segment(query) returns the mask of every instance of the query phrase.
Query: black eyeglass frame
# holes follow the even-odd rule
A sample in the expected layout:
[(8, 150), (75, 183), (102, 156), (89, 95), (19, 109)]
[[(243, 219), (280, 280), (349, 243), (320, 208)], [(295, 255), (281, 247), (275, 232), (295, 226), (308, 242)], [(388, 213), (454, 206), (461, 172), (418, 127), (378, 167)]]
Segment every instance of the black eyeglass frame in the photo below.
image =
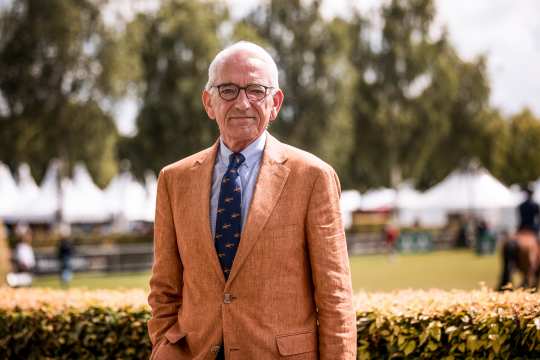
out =
[[(251, 83), (253, 84), (247, 84), (246, 86), (242, 87), (236, 84), (232, 83), (225, 83), (217, 85), (212, 85), (211, 88), (217, 88), (220, 98), (224, 100), (225, 101), (233, 101), (237, 99), (239, 95), (241, 90), (245, 91), (247, 99), (253, 102), (258, 101), (256, 102), (261, 101), (266, 98), (269, 94), (268, 90), (276, 88), (272, 86), (264, 86), (266, 85)], [(264, 97), (263, 95), (260, 99), (254, 98), (256, 99), (251, 99), (247, 92), (247, 89), (251, 86), (259, 86), (265, 89), (265, 90)], [(235, 97), (233, 98), (227, 99), (229, 98), (224, 98), (221, 92), (221, 88), (225, 86), (233, 86), (238, 89), (238, 90)]]

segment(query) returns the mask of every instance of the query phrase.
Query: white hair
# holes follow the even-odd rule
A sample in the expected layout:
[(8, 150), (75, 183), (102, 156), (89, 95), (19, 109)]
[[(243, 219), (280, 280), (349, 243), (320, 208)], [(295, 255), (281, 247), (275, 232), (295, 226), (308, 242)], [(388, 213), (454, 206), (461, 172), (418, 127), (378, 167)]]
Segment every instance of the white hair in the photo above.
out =
[(270, 66), (271, 78), (271, 85), (276, 88), (279, 88), (278, 75), (278, 69), (276, 63), (268, 52), (260, 46), (254, 43), (246, 41), (239, 41), (227, 47), (219, 52), (212, 61), (208, 69), (208, 81), (205, 88), (208, 92), (214, 84), (219, 67), (224, 63), (226, 59), (235, 53), (243, 51), (254, 53), (262, 60)]

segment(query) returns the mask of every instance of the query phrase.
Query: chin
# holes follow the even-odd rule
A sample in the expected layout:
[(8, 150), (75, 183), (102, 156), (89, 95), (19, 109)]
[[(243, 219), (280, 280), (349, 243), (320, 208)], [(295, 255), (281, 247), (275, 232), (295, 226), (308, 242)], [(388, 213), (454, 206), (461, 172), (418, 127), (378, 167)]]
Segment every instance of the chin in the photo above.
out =
[(245, 139), (256, 138), (258, 133), (256, 129), (254, 129), (251, 127), (239, 127), (241, 128), (236, 128), (234, 132), (233, 132), (236, 138), (241, 139)]
[(230, 138), (234, 143), (243, 144), (248, 144), (255, 140), (258, 136), (258, 132), (248, 131), (245, 132), (241, 131), (235, 131), (233, 136), (230, 136)]

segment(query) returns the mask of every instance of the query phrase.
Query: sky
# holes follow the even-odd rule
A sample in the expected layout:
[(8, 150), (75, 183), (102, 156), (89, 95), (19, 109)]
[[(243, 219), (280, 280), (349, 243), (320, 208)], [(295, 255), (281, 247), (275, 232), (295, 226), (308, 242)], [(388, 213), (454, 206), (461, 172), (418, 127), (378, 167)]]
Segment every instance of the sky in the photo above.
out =
[(506, 115), (518, 112), (524, 107), (529, 107), (536, 115), (540, 117), (540, 22), (538, 18), (540, 14), (540, 1), (534, 0), (476, 0), (472, 1), (460, 0), (436, 0), (437, 8), (439, 15), (438, 21), (447, 24), (451, 40), (461, 56), (465, 59), (470, 59), (480, 54), (485, 54), (487, 58), (488, 71), (492, 87), (491, 100), (492, 104), (502, 110)]

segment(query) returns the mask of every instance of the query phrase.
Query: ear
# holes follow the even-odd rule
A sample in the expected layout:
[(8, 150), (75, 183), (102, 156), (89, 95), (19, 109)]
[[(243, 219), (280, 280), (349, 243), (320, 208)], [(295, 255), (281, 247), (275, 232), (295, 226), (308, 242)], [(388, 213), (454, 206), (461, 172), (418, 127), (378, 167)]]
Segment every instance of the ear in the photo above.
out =
[(205, 88), (202, 93), (202, 102), (205, 109), (209, 118), (211, 119), (215, 119), (215, 112), (213, 108), (212, 98), (212, 94), (208, 91)]
[(270, 121), (274, 121), (277, 117), (284, 99), (284, 94), (281, 89), (279, 89), (275, 91), (275, 92), (272, 99), (273, 103), (272, 104), (272, 109), (270, 119)]

